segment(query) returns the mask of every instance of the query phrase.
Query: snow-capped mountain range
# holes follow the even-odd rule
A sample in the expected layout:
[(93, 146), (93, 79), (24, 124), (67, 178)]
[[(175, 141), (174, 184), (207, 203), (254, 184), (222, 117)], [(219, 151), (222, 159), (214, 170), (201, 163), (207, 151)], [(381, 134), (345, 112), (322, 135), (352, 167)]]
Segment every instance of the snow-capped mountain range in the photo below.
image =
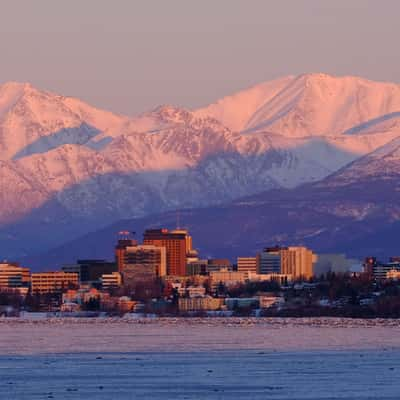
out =
[[(353, 163), (352, 170), (329, 184), (341, 185), (340, 180), (358, 180), (373, 168), (382, 153), (390, 161), (384, 173), (376, 166), (377, 175), (397, 173), (396, 145), (400, 139), (400, 85), (370, 81), (355, 77), (337, 77), (321, 74), (305, 74), (286, 77), (254, 86), (198, 110), (186, 110), (171, 106), (162, 106), (137, 117), (122, 116), (94, 108), (79, 100), (38, 90), (27, 84), (10, 82), (0, 86), (0, 245), (0, 257), (15, 257), (32, 252), (40, 252), (86, 232), (123, 218), (139, 217), (167, 210), (220, 204), (272, 189), (291, 189), (307, 183), (318, 182)], [(43, 225), (53, 234), (38, 238), (35, 232)], [(25, 244), (21, 246), (21, 229)]]

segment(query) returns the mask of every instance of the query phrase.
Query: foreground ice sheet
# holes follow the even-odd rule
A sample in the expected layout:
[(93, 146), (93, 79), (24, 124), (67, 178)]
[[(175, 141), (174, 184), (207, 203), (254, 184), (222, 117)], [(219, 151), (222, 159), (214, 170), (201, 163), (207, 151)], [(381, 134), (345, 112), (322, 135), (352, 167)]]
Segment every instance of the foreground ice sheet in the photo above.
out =
[(255, 399), (399, 399), (400, 353), (385, 351), (275, 352), (262, 352), (243, 350), (235, 352), (212, 351), (173, 353), (144, 352), (123, 354), (117, 353), (73, 354), (34, 356), (0, 356), (0, 399), (6, 399), (124, 399), (233, 399)]
[(356, 399), (399, 399), (400, 387), (400, 348), (399, 321), (395, 320), (285, 319), (213, 319), (125, 321), (117, 320), (76, 320), (22, 321), (0, 319), (0, 399), (155, 399)]

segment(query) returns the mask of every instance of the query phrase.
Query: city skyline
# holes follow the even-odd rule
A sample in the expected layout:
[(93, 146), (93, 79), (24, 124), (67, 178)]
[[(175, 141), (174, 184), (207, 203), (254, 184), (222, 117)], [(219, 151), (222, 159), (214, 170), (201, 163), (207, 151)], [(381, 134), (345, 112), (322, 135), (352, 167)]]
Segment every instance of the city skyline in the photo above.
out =
[(400, 1), (363, 0), (167, 0), (0, 0), (0, 399), (116, 399), (187, 400), (343, 399), (395, 399), (399, 397), (400, 335), (400, 58), (398, 52)]

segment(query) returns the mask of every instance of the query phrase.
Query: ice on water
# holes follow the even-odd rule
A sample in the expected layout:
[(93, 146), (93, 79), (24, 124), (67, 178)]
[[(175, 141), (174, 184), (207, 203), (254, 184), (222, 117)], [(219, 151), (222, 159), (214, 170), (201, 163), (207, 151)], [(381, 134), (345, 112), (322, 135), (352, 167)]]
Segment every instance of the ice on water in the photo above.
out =
[(0, 327), (0, 399), (186, 399), (397, 399), (400, 392), (400, 352), (399, 323), (395, 320), (288, 319), (221, 319), (101, 320), (47, 320), (41, 321), (1, 320)]

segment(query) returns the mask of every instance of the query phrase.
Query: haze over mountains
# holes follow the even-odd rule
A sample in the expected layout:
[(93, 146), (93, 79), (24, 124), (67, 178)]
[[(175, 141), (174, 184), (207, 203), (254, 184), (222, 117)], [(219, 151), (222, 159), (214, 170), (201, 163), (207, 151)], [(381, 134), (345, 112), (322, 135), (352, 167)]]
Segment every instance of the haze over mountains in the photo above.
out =
[[(230, 236), (223, 235), (214, 225), (215, 237), (225, 241), (220, 248), (232, 249), (231, 256), (243, 252), (253, 237), (259, 247), (274, 240), (305, 242), (322, 249), (341, 249), (340, 240), (346, 241), (346, 229), (356, 223), (361, 226), (374, 215), (374, 231), (396, 222), (400, 214), (397, 205), (400, 144), (400, 85), (370, 81), (355, 77), (337, 77), (321, 74), (306, 74), (295, 77), (291, 76), (254, 86), (201, 109), (191, 111), (169, 106), (162, 106), (137, 117), (127, 117), (96, 109), (78, 100), (38, 90), (28, 84), (8, 83), (0, 87), (0, 256), (4, 258), (20, 258), (46, 252), (91, 231), (95, 231), (119, 220), (137, 218), (158, 214), (153, 218), (147, 217), (136, 224), (155, 224), (174, 212), (160, 216), (163, 211), (203, 207), (188, 213), (194, 216), (183, 221), (196, 233), (206, 253), (216, 255), (218, 249), (211, 244), (213, 235), (207, 232), (206, 219), (210, 230), (213, 224), (207, 217), (231, 209), (218, 223), (229, 227)], [(230, 212), (241, 209), (234, 218)], [(334, 227), (339, 228), (334, 235), (331, 231)], [(244, 235), (249, 239), (239, 242)]]

